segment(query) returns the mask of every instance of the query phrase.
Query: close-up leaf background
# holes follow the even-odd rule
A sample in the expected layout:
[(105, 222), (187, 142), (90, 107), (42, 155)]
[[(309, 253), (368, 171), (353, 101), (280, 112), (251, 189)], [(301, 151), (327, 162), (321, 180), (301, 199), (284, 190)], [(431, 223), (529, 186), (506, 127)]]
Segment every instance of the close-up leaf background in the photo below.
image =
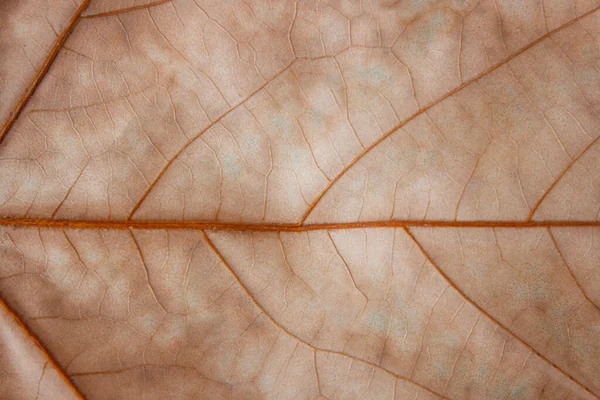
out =
[(2, 0), (0, 8), (0, 399), (600, 399), (600, 0)]

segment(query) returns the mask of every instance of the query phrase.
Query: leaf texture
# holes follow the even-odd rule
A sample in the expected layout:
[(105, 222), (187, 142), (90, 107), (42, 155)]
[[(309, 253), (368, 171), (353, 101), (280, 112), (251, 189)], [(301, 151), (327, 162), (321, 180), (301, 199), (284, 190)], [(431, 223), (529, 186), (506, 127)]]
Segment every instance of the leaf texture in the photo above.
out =
[(289, 0), (102, 0), (38, 3), (20, 0), (0, 4), (1, 35), (0, 240), (0, 399), (188, 399), (598, 399), (600, 392), (600, 2), (592, 0), (341, 1)]
[(64, 376), (40, 349), (36, 347), (35, 340), (28, 336), (17, 317), (3, 303), (0, 312), (1, 324), (0, 343), (2, 372), (0, 376), (3, 397), (8, 398), (75, 399), (79, 398), (77, 393), (73, 391), (69, 384), (65, 382)]
[[(68, 1), (64, 0), (52, 1), (6, 0), (0, 9), (0, 20), (2, 24), (0, 31), (0, 47), (2, 51), (2, 61), (0, 61), (0, 75), (2, 79), (0, 85), (0, 118), (2, 122), (0, 133), (0, 141), (2, 140), (41, 80), (71, 29), (77, 20), (78, 14), (87, 5), (86, 1)], [(32, 35), (36, 39), (31, 41)]]

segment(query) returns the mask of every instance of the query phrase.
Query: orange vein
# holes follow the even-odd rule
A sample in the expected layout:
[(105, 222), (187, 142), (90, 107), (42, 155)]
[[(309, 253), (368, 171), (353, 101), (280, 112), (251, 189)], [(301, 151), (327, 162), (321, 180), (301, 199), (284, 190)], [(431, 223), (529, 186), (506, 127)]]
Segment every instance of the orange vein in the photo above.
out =
[(129, 234), (136, 249), (143, 267), (146, 279), (148, 283), (149, 288), (154, 298), (158, 305), (162, 308), (165, 313), (169, 313), (159, 299), (150, 278), (149, 270), (145, 260), (141, 249), (133, 233), (130, 228)]
[(114, 10), (109, 11), (100, 13), (94, 13), (90, 9), (90, 13), (82, 15), (81, 14), (81, 18), (92, 18), (110, 16), (129, 12), (142, 9), (148, 8), (166, 3), (173, 0), (158, 0), (146, 4), (138, 5), (127, 8)]
[(403, 227), (405, 232), (409, 236), (425, 257), (432, 265), (447, 283), (454, 289), (467, 301), (472, 305), (480, 312), (503, 329), (519, 342), (528, 348), (533, 353), (556, 369), (570, 380), (585, 390), (590, 394), (597, 398), (600, 398), (588, 388), (547, 358), (510, 330), (477, 304), (459, 288), (454, 282), (432, 259), (413, 235), (407, 227)]
[(589, 297), (586, 292), (577, 279), (574, 274), (572, 270), (568, 264), (553, 234), (551, 229), (548, 227), (547, 229), (554, 246), (571, 277), (583, 295), (589, 302), (593, 306), (600, 312), (600, 307), (591, 299)]
[(592, 141), (573, 159), (571, 161), (563, 170), (546, 190), (531, 210), (526, 220), (526, 221), (530, 221), (533, 217), (535, 213), (544, 200), (551, 191), (562, 178), (566, 173), (582, 155), (597, 142), (600, 137), (599, 135)]
[(600, 221), (568, 221), (563, 220), (549, 221), (491, 221), (415, 220), (396, 220), (338, 223), (309, 224), (305, 225), (277, 223), (268, 224), (258, 223), (233, 223), (209, 221), (132, 220), (96, 220), (74, 219), (47, 219), (25, 218), (0, 218), (0, 226), (49, 228), (100, 229), (108, 229), (121, 230), (130, 229), (195, 230), (201, 229), (239, 231), (265, 231), (278, 232), (282, 231), (297, 232), (319, 230), (327, 230), (377, 228), (418, 227), (493, 228), (529, 228), (552, 227), (600, 227)]
[(319, 194), (309, 207), (301, 219), (300, 224), (304, 222), (315, 207), (332, 186), (354, 165), (372, 149), (400, 128), (418, 116), (426, 112), (439, 103), (461, 90), (465, 87), (487, 75), (526, 51), (551, 35), (578, 21), (587, 16), (599, 10), (600, 6), (598, 6), (547, 33), (523, 47), (511, 55), (491, 67), (485, 71), (458, 86), (443, 96), (428, 104), (400, 122), (390, 130), (374, 142), (365, 148), (338, 173)]
[(271, 82), (290, 68), (296, 59), (294, 59), (289, 63), (285, 67), (270, 78), (235, 105), (223, 113), (197, 134), (188, 140), (167, 162), (151, 183), (132, 209), (128, 217), (128, 221), (132, 218), (134, 214), (170, 166), (178, 157), (185, 150), (197, 139), (204, 133), (220, 121), (231, 112), (244, 103)]
[(300, 338), (289, 331), (273, 319), (260, 304), (241, 281), (241, 280), (224, 258), (203, 229), (202, 234), (206, 242), (215, 254), (229, 271), (237, 283), (247, 296), (266, 318), (278, 329), (291, 338), (316, 351), (337, 355), (354, 360), (380, 370), (389, 374), (396, 378), (410, 383), (438, 397), (446, 399), (445, 397), (407, 378), (396, 374), (385, 368), (378, 365), (354, 356), (340, 352), (316, 347)]
[(82, 2), (68, 22), (66, 27), (57, 38), (52, 48), (48, 54), (41, 67), (31, 83), (26, 89), (25, 93), (12, 111), (0, 130), (0, 144), (34, 93), (49, 69), (62, 46), (76, 25), (80, 18), (80, 14), (84, 11), (90, 0), (83, 0)]
[(75, 396), (80, 399), (85, 399), (84, 397), (67, 375), (51, 355), (47, 349), (43, 346), (35, 334), (31, 332), (18, 316), (1, 297), (0, 300), (0, 306), (15, 320), (22, 331), (34, 344), (44, 356), (49, 364), (51, 364), (59, 376), (72, 391)]

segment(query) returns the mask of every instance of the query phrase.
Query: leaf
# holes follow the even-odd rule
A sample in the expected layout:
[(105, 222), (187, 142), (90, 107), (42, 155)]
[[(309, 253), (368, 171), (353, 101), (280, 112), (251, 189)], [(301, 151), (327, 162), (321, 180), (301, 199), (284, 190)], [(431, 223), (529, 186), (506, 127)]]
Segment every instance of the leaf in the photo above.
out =
[(38, 4), (25, 1), (0, 5), (3, 24), (0, 153), (0, 348), (0, 398), (71, 398), (400, 399), (417, 398), (480, 399), (591, 399), (600, 397), (600, 170), (600, 3), (590, 0), (514, 1), (510, 0), (397, 2), (144, 0)]

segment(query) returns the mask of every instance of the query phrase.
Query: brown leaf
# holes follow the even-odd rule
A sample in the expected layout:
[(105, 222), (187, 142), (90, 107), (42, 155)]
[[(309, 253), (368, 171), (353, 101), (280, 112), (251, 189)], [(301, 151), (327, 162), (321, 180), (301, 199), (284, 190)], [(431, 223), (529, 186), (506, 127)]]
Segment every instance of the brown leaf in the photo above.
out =
[(600, 397), (600, 159), (600, 2), (593, 0), (372, 1), (148, 0), (35, 3), (25, 0), (0, 5), (1, 36), (0, 229), (0, 397), (10, 399), (36, 398), (377, 399), (440, 398), (457, 399), (591, 399)]

